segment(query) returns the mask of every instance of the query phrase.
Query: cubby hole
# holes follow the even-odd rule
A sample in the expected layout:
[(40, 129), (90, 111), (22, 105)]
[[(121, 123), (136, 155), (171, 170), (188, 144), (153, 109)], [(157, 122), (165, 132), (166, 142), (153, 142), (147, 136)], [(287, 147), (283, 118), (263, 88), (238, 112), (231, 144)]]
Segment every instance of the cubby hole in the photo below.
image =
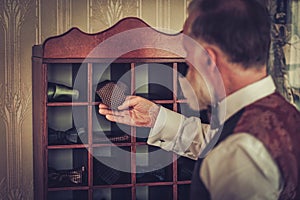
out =
[(136, 127), (136, 142), (138, 142), (145, 143), (147, 140), (150, 132), (150, 128), (146, 127)]
[(65, 190), (61, 191), (49, 191), (48, 194), (48, 200), (79, 200), (88, 199), (88, 191), (86, 190)]
[(170, 186), (166, 185), (168, 186), (138, 186), (136, 189), (136, 199), (139, 200), (155, 200), (162, 199), (166, 200), (173, 199), (173, 190), (172, 185)]
[(49, 149), (48, 152), (48, 188), (69, 187), (77, 187), (87, 185), (88, 170), (87, 159), (87, 149)]
[(126, 200), (132, 200), (131, 188), (102, 188), (100, 189), (95, 189), (93, 192), (93, 200), (121, 200), (119, 199)]
[(138, 145), (140, 146), (136, 146), (136, 179), (137, 183), (141, 183), (162, 182), (168, 182), (172, 181), (173, 176), (172, 175), (172, 164), (173, 162), (172, 157), (173, 153), (169, 152), (166, 151), (156, 147), (147, 145)]
[[(188, 69), (188, 65), (184, 62), (182, 63), (178, 63), (177, 68), (178, 71), (177, 74), (178, 72), (177, 76), (180, 77), (185, 77), (187, 73)], [(184, 96), (178, 80), (176, 81), (178, 86), (177, 94), (177, 98), (183, 100), (181, 99), (185, 99), (185, 97)]]
[[(49, 64), (47, 69), (48, 89), (48, 102), (82, 102), (87, 101), (87, 64), (75, 63), (56, 63), (54, 64)], [(50, 86), (54, 84), (60, 87), (56, 87), (54, 91), (51, 90)], [(54, 96), (50, 95), (54, 93)]]
[(191, 107), (187, 104), (189, 103), (183, 102), (185, 103), (178, 103), (177, 106), (178, 110), (177, 112), (182, 114), (187, 117), (195, 117), (200, 118), (202, 123), (209, 123), (208, 110), (209, 109), (204, 109), (200, 111), (196, 111), (190, 108)]
[(136, 95), (141, 96), (150, 100), (173, 100), (173, 68), (172, 63), (137, 63), (135, 67), (135, 91)]
[(106, 146), (94, 148), (93, 153), (93, 175), (94, 185), (110, 185), (127, 184), (131, 183), (131, 156), (130, 147)]
[(98, 107), (98, 105), (94, 106), (92, 121), (93, 142), (93, 144), (110, 143), (127, 143), (131, 141), (131, 127), (127, 125), (122, 124), (109, 121), (105, 118), (105, 116), (99, 114)]
[(82, 144), (88, 144), (88, 125), (87, 112), (87, 108), (83, 106), (49, 106), (47, 110), (48, 126), (48, 145), (61, 145)]
[(178, 200), (185, 200), (190, 199), (190, 184), (181, 184), (183, 185), (178, 185)]
[(193, 172), (195, 162), (196, 161), (189, 158), (181, 156), (177, 160), (177, 165), (178, 181), (184, 181), (191, 180)]
[(127, 89), (125, 91), (126, 94), (129, 95), (131, 90), (131, 64), (129, 63), (95, 63), (93, 64), (92, 75), (92, 82), (93, 98), (95, 102), (101, 102), (101, 101), (100, 97), (96, 94), (97, 87), (99, 83), (100, 84), (105, 81), (110, 81), (124, 85)]

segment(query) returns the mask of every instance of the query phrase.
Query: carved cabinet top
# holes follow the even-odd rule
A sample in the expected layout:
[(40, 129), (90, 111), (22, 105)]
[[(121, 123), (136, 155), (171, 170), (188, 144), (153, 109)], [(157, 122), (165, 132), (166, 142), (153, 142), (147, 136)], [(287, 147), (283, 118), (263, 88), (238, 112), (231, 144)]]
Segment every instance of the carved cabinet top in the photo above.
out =
[(151, 27), (139, 18), (129, 17), (121, 20), (113, 26), (101, 32), (92, 34), (86, 33), (75, 27), (71, 29), (64, 34), (48, 38), (42, 45), (35, 47), (40, 49), (41, 53), (35, 53), (36, 57), (51, 58), (61, 58), (65, 59), (72, 58), (78, 58), (82, 59), (89, 58), (111, 58), (109, 59), (119, 58), (183, 58), (185, 54), (183, 49), (181, 40), (182, 36), (181, 32), (174, 34), (169, 34), (158, 31)]

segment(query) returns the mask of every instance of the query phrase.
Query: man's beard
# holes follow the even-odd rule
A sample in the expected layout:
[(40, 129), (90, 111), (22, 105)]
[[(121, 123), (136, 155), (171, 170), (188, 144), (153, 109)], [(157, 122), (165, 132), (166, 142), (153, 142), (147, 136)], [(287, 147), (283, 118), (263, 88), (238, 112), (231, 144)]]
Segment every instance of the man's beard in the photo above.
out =
[(187, 100), (189, 107), (194, 110), (198, 110), (196, 111), (207, 109), (208, 106), (211, 105), (211, 101), (210, 94), (206, 85), (203, 79), (197, 81), (191, 82), (195, 85), (193, 85), (184, 77), (179, 77), (179, 82), (184, 96)]

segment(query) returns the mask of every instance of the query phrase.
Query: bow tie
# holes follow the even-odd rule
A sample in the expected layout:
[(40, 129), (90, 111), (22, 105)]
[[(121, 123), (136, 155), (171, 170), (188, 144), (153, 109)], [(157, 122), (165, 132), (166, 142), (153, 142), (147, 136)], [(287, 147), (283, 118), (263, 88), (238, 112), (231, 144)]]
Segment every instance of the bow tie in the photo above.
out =
[(77, 129), (74, 127), (65, 131), (61, 131), (55, 130), (51, 128), (48, 128), (48, 143), (49, 145), (64, 144), (70, 144), (75, 143), (73, 144), (79, 143), (81, 142), (80, 138), (81, 138), (80, 136), (85, 134), (86, 132), (84, 128), (79, 128)]
[(209, 106), (207, 111), (208, 119), (210, 123), (211, 128), (212, 130), (214, 129), (218, 129), (220, 126), (219, 113), (219, 109), (217, 104), (213, 106)]

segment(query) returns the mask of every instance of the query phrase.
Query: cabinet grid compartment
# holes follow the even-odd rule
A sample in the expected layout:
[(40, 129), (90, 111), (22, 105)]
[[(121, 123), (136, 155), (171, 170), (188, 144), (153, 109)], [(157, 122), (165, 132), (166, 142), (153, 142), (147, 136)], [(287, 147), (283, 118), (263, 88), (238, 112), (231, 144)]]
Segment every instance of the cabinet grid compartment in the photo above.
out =
[[(183, 56), (184, 52), (181, 46), (180, 34), (166, 34), (155, 30), (138, 18), (129, 17), (122, 20), (112, 27), (102, 32), (94, 34), (87, 34), (74, 27), (64, 34), (49, 38), (42, 44), (34, 46), (32, 59), (33, 67), (33, 102), (34, 156), (34, 193), (35, 199), (78, 199), (83, 200), (110, 199), (114, 200), (123, 199), (137, 200), (166, 199), (188, 199), (190, 182), (194, 161), (146, 144), (150, 128), (134, 127), (110, 122), (98, 113), (98, 106), (101, 99), (96, 95), (95, 91), (98, 83), (106, 80), (119, 81), (127, 86), (128, 93), (145, 97), (169, 109), (189, 115), (196, 115), (200, 114), (189, 110), (178, 83), (178, 74), (184, 74), (186, 66)], [(78, 93), (63, 97), (49, 98), (50, 85), (64, 85), (72, 91)], [(138, 48), (134, 49), (116, 57), (114, 53), (119, 49), (125, 49), (130, 44), (137, 44)], [(156, 150), (168, 164), (161, 166), (153, 154)], [(141, 30), (137, 34), (121, 35), (123, 39), (118, 39), (119, 35), (132, 30)], [(124, 171), (109, 165), (115, 162), (123, 168), (129, 169)], [(170, 51), (160, 48), (153, 48), (157, 45), (172, 47)], [(109, 45), (100, 46), (111, 39)], [(119, 151), (126, 152), (120, 157)]]

